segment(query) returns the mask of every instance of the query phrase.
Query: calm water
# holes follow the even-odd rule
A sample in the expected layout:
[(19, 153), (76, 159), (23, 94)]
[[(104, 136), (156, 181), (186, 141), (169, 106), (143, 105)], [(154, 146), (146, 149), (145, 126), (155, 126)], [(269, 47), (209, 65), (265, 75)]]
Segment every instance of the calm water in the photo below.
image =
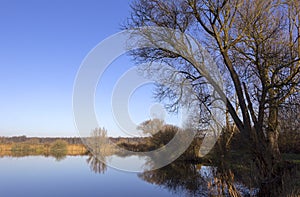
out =
[[(5, 197), (17, 197), (21, 196), (36, 197), (41, 197), (80, 196), (157, 196), (179, 196), (186, 195), (184, 189), (173, 190), (166, 185), (159, 185), (158, 181), (155, 177), (152, 181), (151, 177), (154, 174), (132, 173), (120, 171), (105, 166), (92, 160), (86, 161), (90, 158), (88, 156), (76, 157), (67, 157), (59, 161), (52, 157), (34, 156), (30, 157), (14, 158), (10, 157), (0, 158), (0, 172), (1, 176), (0, 183), (0, 196)], [(146, 180), (150, 178), (151, 180)]]

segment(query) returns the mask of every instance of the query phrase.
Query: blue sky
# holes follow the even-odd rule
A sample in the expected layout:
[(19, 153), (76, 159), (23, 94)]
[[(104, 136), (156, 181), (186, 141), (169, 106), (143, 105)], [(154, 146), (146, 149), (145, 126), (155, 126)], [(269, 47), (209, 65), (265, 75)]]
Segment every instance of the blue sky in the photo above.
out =
[(72, 97), (73, 83), (78, 69), (83, 59), (92, 48), (102, 40), (120, 30), (120, 26), (129, 14), (129, 1), (119, 0), (106, 1), (78, 0), (74, 1), (68, 0), (64, 1), (58, 0), (1, 0), (0, 5), (0, 65), (1, 69), (0, 76), (0, 135), (17, 135), (21, 134), (45, 136), (70, 135), (77, 135), (73, 124), (72, 107)]
[[(78, 70), (82, 61), (89, 51), (105, 38), (120, 31), (120, 26), (130, 14), (129, 1), (121, 0), (100, 1), (92, 0), (28, 0), (24, 1), (18, 0), (1, 0), (0, 5), (0, 108), (0, 136), (24, 135), (31, 136), (78, 136), (73, 119), (72, 99), (73, 84)], [(118, 132), (109, 117), (109, 106), (100, 102), (109, 101), (109, 92), (112, 86), (105, 86), (115, 80), (132, 65), (127, 57), (122, 57), (114, 63), (113, 68), (107, 71), (106, 77), (97, 91), (96, 105), (98, 117), (107, 117), (102, 119), (100, 124), (113, 131), (111, 135), (116, 136), (123, 135)], [(146, 113), (150, 104), (153, 100), (151, 92), (152, 86), (148, 85), (136, 92), (131, 101), (129, 106), (137, 106), (142, 115), (137, 113), (135, 109), (131, 110), (133, 117), (137, 117), (136, 122), (149, 117)]]

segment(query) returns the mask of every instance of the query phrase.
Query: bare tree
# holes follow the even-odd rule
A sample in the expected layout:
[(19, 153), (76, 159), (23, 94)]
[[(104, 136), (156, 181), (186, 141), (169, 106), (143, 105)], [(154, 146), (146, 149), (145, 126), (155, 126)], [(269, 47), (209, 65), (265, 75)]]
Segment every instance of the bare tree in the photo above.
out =
[(107, 130), (104, 128), (95, 128), (91, 133), (91, 137), (89, 138), (87, 142), (88, 142), (88, 146), (91, 150), (93, 154), (100, 157), (106, 155), (106, 150), (108, 145)]
[[(217, 93), (225, 100), (228, 112), (239, 131), (249, 142), (249, 146), (259, 164), (263, 177), (274, 177), (274, 165), (282, 160), (278, 146), (279, 128), (278, 118), (279, 108), (292, 96), (299, 93), (300, 66), (299, 61), (300, 55), (300, 8), (297, 0), (209, 0), (136, 0), (132, 5), (132, 13), (126, 28), (132, 28), (146, 26), (154, 26), (172, 28), (178, 31), (192, 35), (194, 39), (206, 46), (211, 55), (215, 57), (219, 68), (226, 79), (227, 88), (224, 92), (214, 82), (208, 73), (200, 69), (197, 61), (189, 61), (175, 46), (181, 44), (179, 40), (167, 40), (176, 50), (171, 51), (160, 48), (151, 47), (134, 51), (132, 54), (138, 62), (164, 62), (175, 68), (184, 77), (179, 80), (188, 80), (193, 86), (194, 94), (198, 100), (199, 108), (209, 110), (213, 99), (205, 90), (204, 85), (211, 84)], [(157, 94), (158, 98), (170, 98), (175, 100), (173, 107), (179, 104), (182, 95), (175, 95), (167, 88), (159, 87)], [(231, 99), (236, 95), (236, 101)], [(175, 78), (171, 83), (179, 79)]]

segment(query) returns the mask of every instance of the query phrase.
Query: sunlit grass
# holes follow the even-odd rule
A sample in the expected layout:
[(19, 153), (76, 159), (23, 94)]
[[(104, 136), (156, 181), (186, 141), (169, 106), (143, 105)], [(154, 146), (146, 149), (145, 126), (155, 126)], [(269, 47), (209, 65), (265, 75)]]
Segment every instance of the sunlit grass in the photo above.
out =
[[(31, 144), (17, 143), (14, 143), (10, 144), (1, 144), (0, 147), (0, 157), (3, 156), (24, 155), (22, 154), (29, 155), (49, 155), (50, 153), (51, 145), (49, 144)], [(87, 153), (87, 150), (85, 146), (81, 144), (71, 144), (73, 145), (68, 144), (66, 148), (66, 154), (69, 155), (83, 155)]]

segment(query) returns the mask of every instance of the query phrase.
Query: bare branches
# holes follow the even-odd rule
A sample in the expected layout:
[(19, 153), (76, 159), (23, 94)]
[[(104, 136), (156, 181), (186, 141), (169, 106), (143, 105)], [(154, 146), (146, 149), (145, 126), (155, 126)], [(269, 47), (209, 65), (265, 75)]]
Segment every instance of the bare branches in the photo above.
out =
[(252, 120), (253, 121), (256, 126), (258, 122), (257, 121), (257, 120), (254, 110), (251, 100), (248, 90), (248, 89), (245, 83), (243, 83), (245, 93), (248, 104), (248, 108), (250, 112)]
[[(172, 46), (172, 50), (167, 50), (157, 47), (153, 47), (136, 51), (133, 55), (143, 61), (166, 62), (178, 71), (173, 75), (181, 75), (183, 78), (168, 78), (173, 80), (169, 87), (176, 85), (180, 87), (179, 79), (183, 83), (187, 82), (192, 84), (192, 92), (187, 93), (195, 97), (190, 102), (198, 102), (200, 107), (209, 112), (211, 103), (214, 99), (213, 95), (208, 95), (204, 87), (209, 83), (225, 102), (232, 119), (240, 131), (247, 133), (255, 139), (254, 135), (262, 137), (260, 143), (264, 143), (265, 135), (268, 131), (268, 126), (272, 123), (271, 136), (276, 138), (278, 107), (299, 91), (300, 42), (300, 3), (295, 0), (284, 1), (280, 0), (178, 0), (163, 1), (156, 0), (137, 0), (133, 7), (133, 13), (131, 20), (130, 27), (138, 27), (146, 25), (172, 28), (183, 32), (187, 32), (197, 41), (205, 41), (210, 49), (210, 53), (220, 57), (219, 68), (224, 68), (225, 82), (231, 86), (226, 92), (215, 83), (216, 79), (210, 75), (209, 70), (202, 70), (200, 65), (205, 62), (204, 58), (195, 58), (200, 54), (189, 53), (193, 47), (191, 43), (185, 42), (175, 36), (167, 39), (168, 44)], [(182, 91), (175, 95), (166, 86), (161, 88), (157, 95), (163, 98), (170, 95), (169, 99), (175, 101), (170, 106), (174, 108), (184, 99), (187, 92)], [(231, 100), (230, 95), (236, 95), (237, 102)], [(166, 40), (162, 31), (157, 37)], [(237, 111), (234, 105), (239, 106)], [(253, 134), (253, 125), (256, 129)]]

